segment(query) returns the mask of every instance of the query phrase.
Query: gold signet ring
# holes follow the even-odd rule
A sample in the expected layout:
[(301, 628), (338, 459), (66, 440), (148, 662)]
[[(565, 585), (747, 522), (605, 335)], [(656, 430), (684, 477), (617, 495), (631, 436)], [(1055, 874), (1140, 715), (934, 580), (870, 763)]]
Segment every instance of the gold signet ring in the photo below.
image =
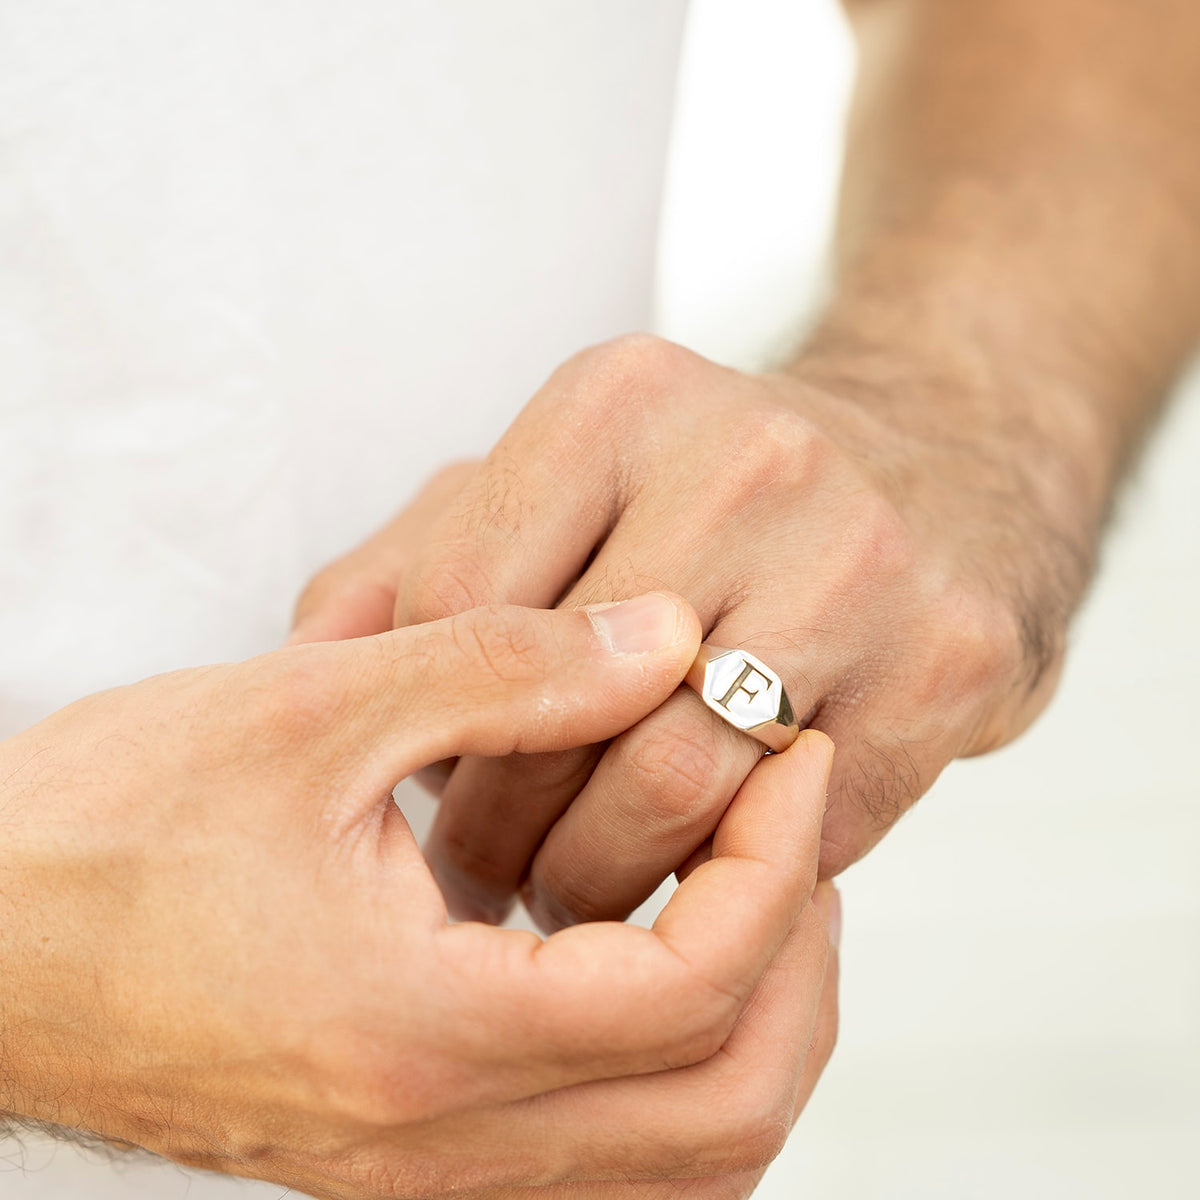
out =
[(754, 655), (744, 650), (725, 649), (703, 643), (685, 679), (711, 710), (728, 723), (766, 745), (770, 752), (782, 752), (798, 738), (799, 727), (780, 677)]

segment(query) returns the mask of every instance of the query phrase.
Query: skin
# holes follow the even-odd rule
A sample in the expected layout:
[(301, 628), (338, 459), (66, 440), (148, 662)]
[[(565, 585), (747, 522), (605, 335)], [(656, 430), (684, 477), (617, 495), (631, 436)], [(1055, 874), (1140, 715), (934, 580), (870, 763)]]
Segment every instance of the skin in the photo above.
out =
[(836, 894), (816, 881), (820, 823), (832, 746), (813, 732), (747, 780), (715, 834), (712, 858), (688, 875), (651, 930), (598, 922), (548, 938), (476, 924), (448, 925), (444, 901), (390, 793), (395, 781), (445, 756), (554, 753), (615, 735), (660, 704), (677, 686), (700, 641), (696, 614), (676, 597), (657, 598), (666, 622), (641, 622), (642, 648), (614, 652), (586, 614), (491, 607), (379, 637), (287, 649), (243, 663), (178, 672), (81, 700), (0, 746), (0, 797), (5, 849), (0, 868), (0, 1104), (26, 1119), (80, 1128), (196, 1166), (273, 1181), (319, 1197), (654, 1197), (745, 1197), (778, 1149), (831, 1052), (836, 1023)]
[[(679, 591), (696, 606), (708, 642), (751, 649), (781, 673), (797, 714), (839, 744), (822, 838), (821, 873), (831, 877), (865, 853), (956, 757), (984, 753), (1013, 739), (1047, 704), (1061, 667), (1069, 622), (1094, 568), (1100, 534), (1120, 479), (1200, 331), (1200, 6), (1179, 0), (860, 0), (847, 6), (862, 52), (842, 189), (836, 283), (825, 315), (793, 360), (760, 375), (731, 371), (657, 339), (637, 336), (586, 351), (557, 370), (484, 462), (451, 468), (397, 521), (316, 578), (298, 606), (295, 640), (348, 636), (442, 616), (485, 601), (571, 607), (659, 586)], [(759, 752), (681, 692), (617, 739), (571, 753), (445, 763), (433, 781), (443, 798), (428, 854), (455, 913), (499, 920), (519, 889), (544, 929), (625, 915), (708, 839)]]

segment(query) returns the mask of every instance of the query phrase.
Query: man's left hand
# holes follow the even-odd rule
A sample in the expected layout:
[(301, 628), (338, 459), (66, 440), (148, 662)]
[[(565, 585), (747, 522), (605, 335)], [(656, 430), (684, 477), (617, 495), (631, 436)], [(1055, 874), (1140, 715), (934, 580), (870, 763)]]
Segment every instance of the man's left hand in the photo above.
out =
[[(634, 337), (585, 351), (555, 373), (482, 464), (462, 464), (441, 474), (394, 523), (314, 579), (299, 606), (294, 640), (352, 636), (434, 619), (486, 603), (573, 607), (665, 588), (684, 594), (700, 614), (706, 641), (751, 650), (781, 675), (799, 721), (827, 732), (838, 747), (821, 850), (821, 874), (832, 875), (863, 854), (956, 756), (982, 752), (1010, 739), (1041, 709), (1053, 686), (1061, 650), (1058, 629), (1032, 634), (1027, 606), (1042, 586), (1034, 568), (1043, 531), (1028, 488), (1010, 471), (1011, 448), (981, 432), (973, 443), (860, 402), (853, 390), (793, 374), (749, 375), (726, 369), (657, 338)], [(681, 690), (624, 735), (585, 750), (443, 764), (440, 811), (426, 852), (455, 914), (500, 921), (519, 888), (543, 928), (625, 916), (704, 843), (763, 748)]]

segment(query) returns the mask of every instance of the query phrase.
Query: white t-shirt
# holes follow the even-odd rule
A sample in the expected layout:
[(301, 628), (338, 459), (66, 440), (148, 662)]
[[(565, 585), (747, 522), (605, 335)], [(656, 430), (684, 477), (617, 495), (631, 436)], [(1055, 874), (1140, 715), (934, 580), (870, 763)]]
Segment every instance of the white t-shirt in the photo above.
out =
[(172, 667), (245, 656), (277, 644), (303, 580), (386, 518), (444, 460), (485, 452), (552, 368), (583, 345), (648, 324), (658, 207), (685, 0), (504, 0), (371, 0), (345, 5), (238, 0), (193, 4), (11, 0), (0, 11), (0, 736), (24, 727), (80, 694)]
[[(352, 4), (211, 0), (204, 4), (7, 0), (0, 20), (0, 737), (25, 727), (79, 695), (169, 668), (247, 656), (279, 644), (302, 583), (395, 511), (434, 468), (452, 458), (485, 452), (548, 373), (578, 348), (648, 323), (658, 212), (685, 0), (360, 0)], [(281, 1194), (163, 1166), (113, 1169), (33, 1145), (28, 1174), (0, 1171), (0, 1197), (44, 1200)]]

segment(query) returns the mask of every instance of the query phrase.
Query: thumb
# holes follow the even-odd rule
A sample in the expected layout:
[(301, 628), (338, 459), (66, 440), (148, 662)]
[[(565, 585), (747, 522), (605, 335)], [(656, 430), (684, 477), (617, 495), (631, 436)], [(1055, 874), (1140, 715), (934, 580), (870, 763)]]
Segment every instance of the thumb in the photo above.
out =
[(586, 745), (616, 736), (654, 710), (678, 687), (698, 651), (702, 628), (689, 603), (670, 593), (652, 593), (618, 603), (557, 611), (500, 606), (473, 609), (451, 617), (328, 648), (339, 653), (341, 736), (379, 747), (381, 768), (389, 771), (391, 783), (434, 761), (460, 755), (502, 756), (513, 752), (534, 753)]

